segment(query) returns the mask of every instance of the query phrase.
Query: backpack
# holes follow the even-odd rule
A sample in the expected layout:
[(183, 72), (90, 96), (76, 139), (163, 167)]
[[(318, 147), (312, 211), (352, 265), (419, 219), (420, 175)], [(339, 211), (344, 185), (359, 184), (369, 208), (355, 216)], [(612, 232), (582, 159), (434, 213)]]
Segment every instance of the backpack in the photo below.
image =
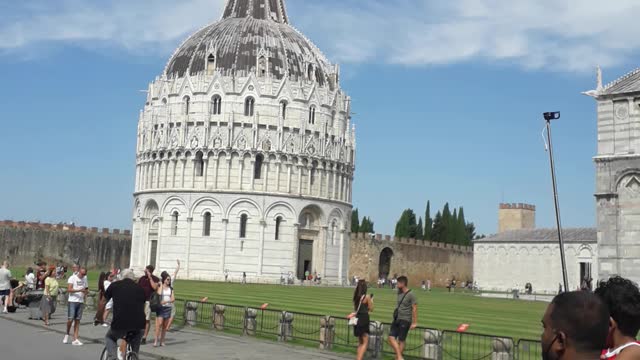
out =
[(157, 291), (154, 291), (150, 299), (150, 310), (154, 312), (156, 312), (160, 309), (161, 305), (161, 295), (158, 294)]

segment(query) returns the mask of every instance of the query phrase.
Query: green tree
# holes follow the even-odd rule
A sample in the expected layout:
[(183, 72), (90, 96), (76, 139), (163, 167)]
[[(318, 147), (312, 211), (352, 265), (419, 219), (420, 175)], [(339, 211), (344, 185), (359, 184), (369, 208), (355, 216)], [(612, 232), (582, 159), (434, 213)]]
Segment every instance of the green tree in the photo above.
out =
[(360, 232), (360, 223), (358, 210), (357, 208), (352, 210), (351, 225), (351, 231), (352, 233), (356, 233)]
[(442, 232), (442, 242), (449, 243), (453, 243), (455, 234), (454, 234), (452, 226), (451, 227), (453, 217), (450, 211), (449, 203), (446, 203), (443, 209), (442, 214), (443, 231)]
[(360, 232), (365, 233), (374, 233), (374, 224), (369, 217), (364, 216), (366, 217), (363, 217), (360, 227)]
[(431, 240), (433, 241), (440, 242), (444, 242), (444, 236), (446, 228), (444, 224), (442, 215), (440, 211), (438, 211), (435, 216), (433, 223), (432, 235)]
[(471, 222), (466, 224), (465, 231), (466, 229), (466, 235), (468, 240), (466, 245), (471, 245), (471, 239), (476, 239), (486, 237), (484, 235), (478, 236), (476, 236), (476, 230), (475, 226), (473, 222)]
[(465, 219), (464, 210), (461, 206), (458, 213), (457, 236), (457, 242), (455, 243), (462, 245), (466, 245), (470, 244), (470, 240), (472, 239), (467, 232), (467, 224)]
[(412, 209), (405, 209), (402, 214), (396, 225), (395, 234), (396, 237), (415, 238), (417, 231), (417, 227), (415, 214)]
[(424, 234), (424, 239), (427, 240), (431, 240), (432, 238), (433, 226), (433, 219), (431, 218), (430, 211), (430, 201), (428, 201), (425, 215)]
[(416, 229), (416, 239), (422, 240), (424, 239), (423, 226), (423, 222), (422, 217), (419, 217), (419, 220)]

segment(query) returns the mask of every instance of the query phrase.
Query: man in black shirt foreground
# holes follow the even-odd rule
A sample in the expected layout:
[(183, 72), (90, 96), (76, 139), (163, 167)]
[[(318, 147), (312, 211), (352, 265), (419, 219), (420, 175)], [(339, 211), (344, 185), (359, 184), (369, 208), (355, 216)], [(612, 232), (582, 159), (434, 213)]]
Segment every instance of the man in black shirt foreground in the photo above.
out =
[(122, 272), (122, 280), (115, 282), (109, 286), (105, 294), (106, 300), (113, 299), (113, 319), (110, 330), (107, 333), (105, 338), (108, 355), (108, 360), (117, 360), (117, 341), (130, 333), (133, 334), (131, 341), (132, 350), (137, 354), (139, 350), (143, 332), (145, 327), (145, 304), (146, 298), (143, 289), (135, 281), (135, 277), (132, 270), (128, 269)]

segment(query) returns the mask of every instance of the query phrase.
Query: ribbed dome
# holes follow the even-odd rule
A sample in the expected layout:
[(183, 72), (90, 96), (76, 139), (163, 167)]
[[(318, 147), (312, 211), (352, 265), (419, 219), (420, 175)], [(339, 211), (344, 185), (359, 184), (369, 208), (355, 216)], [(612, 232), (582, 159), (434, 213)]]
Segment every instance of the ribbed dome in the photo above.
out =
[(294, 79), (312, 79), (323, 85), (327, 82), (329, 73), (333, 73), (330, 63), (316, 46), (295, 29), (289, 26), (284, 0), (227, 0), (222, 20), (205, 27), (187, 39), (174, 54), (166, 66), (165, 73), (167, 77), (182, 77), (186, 74), (194, 75), (208, 70), (209, 66), (214, 66), (215, 70), (225, 75), (246, 76), (252, 73), (256, 74), (259, 58), (263, 57), (267, 60), (266, 69), (267, 75), (280, 80), (287, 75)]

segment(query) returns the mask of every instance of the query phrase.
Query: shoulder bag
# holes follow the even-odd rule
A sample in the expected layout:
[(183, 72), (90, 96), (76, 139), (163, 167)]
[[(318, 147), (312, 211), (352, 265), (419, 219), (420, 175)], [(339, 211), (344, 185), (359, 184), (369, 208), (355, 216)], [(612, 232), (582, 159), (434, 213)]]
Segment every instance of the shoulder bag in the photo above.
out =
[(398, 316), (399, 308), (402, 304), (406, 297), (411, 291), (412, 290), (408, 290), (404, 295), (394, 311), (393, 316), (393, 320), (394, 322), (397, 320)]
[(358, 307), (353, 317), (350, 318), (348, 324), (350, 326), (357, 326), (358, 322), (358, 318), (357, 315), (364, 299), (365, 295), (363, 295), (360, 300)]

